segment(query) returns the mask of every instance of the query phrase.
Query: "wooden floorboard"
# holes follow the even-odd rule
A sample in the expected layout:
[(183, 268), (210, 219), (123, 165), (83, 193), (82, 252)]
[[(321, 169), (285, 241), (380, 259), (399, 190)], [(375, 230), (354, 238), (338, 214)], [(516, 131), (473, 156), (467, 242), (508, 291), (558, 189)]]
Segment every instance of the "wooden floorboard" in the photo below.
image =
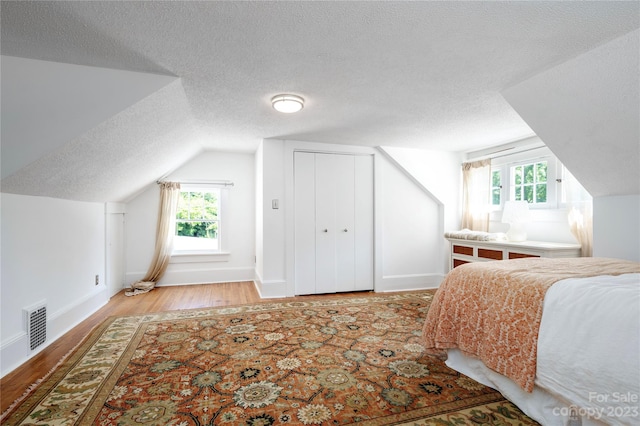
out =
[[(108, 303), (88, 318), (48, 346), (35, 356), (7, 375), (0, 379), (0, 405), (2, 413), (34, 383), (46, 375), (95, 327), (111, 316), (119, 316), (153, 312), (255, 303), (265, 301), (274, 301), (278, 299), (261, 299), (252, 281), (238, 283), (222, 283), (198, 285), (158, 287), (149, 293), (132, 297), (125, 296), (123, 291), (112, 297)], [(357, 295), (375, 294), (371, 292), (358, 292)], [(339, 296), (349, 296), (355, 293), (340, 293)]]

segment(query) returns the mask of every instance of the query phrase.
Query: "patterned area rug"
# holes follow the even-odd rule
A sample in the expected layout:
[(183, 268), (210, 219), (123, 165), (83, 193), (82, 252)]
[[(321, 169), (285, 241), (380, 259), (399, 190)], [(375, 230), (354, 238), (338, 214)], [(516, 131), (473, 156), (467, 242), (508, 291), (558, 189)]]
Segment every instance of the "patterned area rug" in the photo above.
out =
[(86, 341), (26, 399), (4, 418), (3, 425), (133, 425), (178, 426), (222, 424), (255, 426), (289, 424), (320, 425), (452, 425), (475, 424), (498, 425), (537, 425), (497, 392), (451, 370), (438, 358), (424, 355), (420, 341), (421, 328), (433, 295), (432, 291), (361, 297), (301, 298), (288, 302), (168, 312), (111, 318), (94, 331)]

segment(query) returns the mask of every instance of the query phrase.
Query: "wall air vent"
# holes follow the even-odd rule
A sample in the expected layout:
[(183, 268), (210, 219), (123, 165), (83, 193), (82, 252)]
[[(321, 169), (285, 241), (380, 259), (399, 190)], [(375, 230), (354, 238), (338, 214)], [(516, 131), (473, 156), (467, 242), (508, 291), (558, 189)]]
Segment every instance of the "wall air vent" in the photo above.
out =
[(27, 334), (29, 341), (30, 350), (34, 350), (46, 341), (47, 317), (47, 313), (46, 302), (42, 302), (23, 309), (26, 316), (26, 322)]

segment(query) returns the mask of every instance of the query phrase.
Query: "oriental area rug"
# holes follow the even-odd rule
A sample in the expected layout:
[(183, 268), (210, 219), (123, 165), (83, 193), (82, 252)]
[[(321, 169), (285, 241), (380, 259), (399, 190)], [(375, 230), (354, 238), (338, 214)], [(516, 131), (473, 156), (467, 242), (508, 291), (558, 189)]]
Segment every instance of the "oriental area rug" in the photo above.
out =
[(2, 425), (144, 425), (148, 426), (233, 425), (468, 425), (537, 425), (497, 392), (448, 368), (441, 359), (424, 354), (421, 342), (421, 329), (434, 292), (424, 292), (356, 297), (295, 298), (288, 302), (266, 302), (250, 305), (189, 310), (110, 318), (92, 332), (90, 336), (23, 400), (4, 415)]

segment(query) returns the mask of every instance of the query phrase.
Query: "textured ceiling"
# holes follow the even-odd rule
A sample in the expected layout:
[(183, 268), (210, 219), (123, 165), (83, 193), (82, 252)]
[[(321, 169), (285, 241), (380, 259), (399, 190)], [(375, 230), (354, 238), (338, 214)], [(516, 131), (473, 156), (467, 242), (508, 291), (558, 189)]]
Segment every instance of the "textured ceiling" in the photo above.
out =
[(640, 31), (636, 30), (529, 79), (503, 92), (505, 98), (525, 118), (530, 126), (587, 190), (594, 197), (640, 194)]
[[(639, 27), (638, 2), (120, 2), (1, 2), (1, 51), (4, 55), (173, 76), (180, 79), (105, 121), (2, 181), (3, 189), (21, 193), (96, 201), (115, 201), (128, 198), (146, 183), (173, 169), (203, 148), (252, 152), (263, 138), (281, 138), (336, 143), (396, 146), (455, 151), (473, 150), (526, 137), (533, 132), (502, 97), (500, 91)], [(293, 115), (279, 115), (269, 106), (269, 98), (282, 91), (297, 94), (307, 99), (303, 112)], [(85, 179), (93, 180), (83, 189), (61, 189), (72, 181), (81, 187)], [(122, 182), (112, 183), (114, 169)]]

